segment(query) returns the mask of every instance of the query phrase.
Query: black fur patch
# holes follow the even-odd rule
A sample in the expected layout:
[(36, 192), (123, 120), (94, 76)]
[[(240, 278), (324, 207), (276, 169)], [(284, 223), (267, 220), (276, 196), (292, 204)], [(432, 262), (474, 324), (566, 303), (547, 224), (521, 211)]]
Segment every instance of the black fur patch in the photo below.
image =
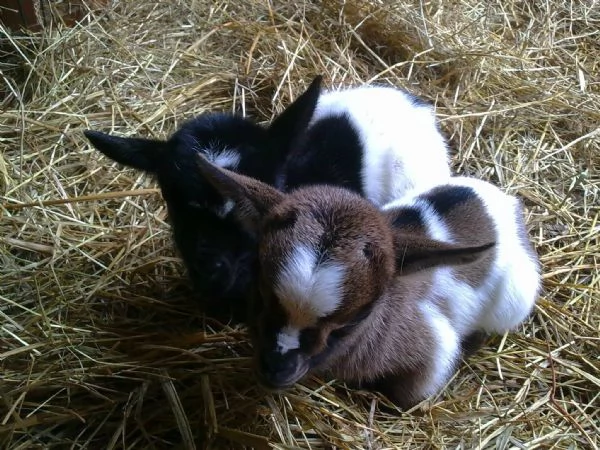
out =
[(274, 183), (274, 174), (278, 163), (277, 158), (265, 150), (269, 144), (267, 131), (262, 127), (240, 116), (221, 113), (208, 113), (196, 117), (184, 123), (178, 132), (174, 134), (170, 141), (174, 148), (167, 161), (175, 161), (191, 173), (196, 173), (196, 153), (208, 150), (217, 154), (223, 151), (236, 151), (240, 156), (240, 162), (234, 171), (253, 177), (270, 184)]
[(474, 331), (463, 339), (461, 342), (461, 347), (464, 357), (468, 358), (478, 351), (486, 342), (486, 341), (490, 336), (483, 331)]
[(286, 175), (283, 189), (288, 190), (304, 185), (325, 184), (339, 186), (363, 195), (362, 180), (362, 168), (363, 148), (358, 134), (348, 118), (344, 116), (321, 119), (310, 128), (305, 140), (293, 151), (286, 165)]
[(422, 197), (429, 202), (436, 212), (440, 215), (444, 215), (461, 203), (466, 202), (476, 197), (476, 194), (474, 190), (468, 187), (460, 186), (444, 186), (435, 189)]
[(406, 207), (398, 210), (396, 216), (392, 222), (392, 226), (396, 228), (415, 227), (420, 227), (424, 225), (424, 221), (421, 213), (419, 209)]

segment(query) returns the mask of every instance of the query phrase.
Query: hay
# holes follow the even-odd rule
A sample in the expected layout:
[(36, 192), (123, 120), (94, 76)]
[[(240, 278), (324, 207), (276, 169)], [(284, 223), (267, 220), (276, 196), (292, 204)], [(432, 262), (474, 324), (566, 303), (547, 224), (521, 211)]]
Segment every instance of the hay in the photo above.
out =
[[(460, 2), (403, 2), (354, 0), (305, 3), (288, 2), (183, 0), (160, 2), (122, 2), (73, 28), (59, 28), (32, 35), (11, 34), (0, 28), (0, 69), (5, 97), (0, 100), (0, 447), (15, 448), (281, 448), (597, 448), (600, 434), (599, 288), (600, 106), (600, 9), (592, 2), (533, 2), (464, 0)], [(179, 260), (173, 251), (163, 202), (151, 179), (121, 168), (91, 150), (81, 133), (83, 128), (164, 137), (187, 118), (207, 110), (237, 110), (265, 122), (284, 107), (318, 73), (324, 73), (329, 87), (370, 80), (402, 86), (434, 102), (453, 148), (454, 170), (491, 180), (525, 199), (530, 232), (544, 264), (545, 291), (532, 318), (516, 333), (494, 339), (461, 367), (443, 393), (405, 414), (393, 414), (379, 396), (312, 379), (279, 397), (259, 391), (249, 369), (250, 348), (244, 330), (205, 320), (189, 296)]]

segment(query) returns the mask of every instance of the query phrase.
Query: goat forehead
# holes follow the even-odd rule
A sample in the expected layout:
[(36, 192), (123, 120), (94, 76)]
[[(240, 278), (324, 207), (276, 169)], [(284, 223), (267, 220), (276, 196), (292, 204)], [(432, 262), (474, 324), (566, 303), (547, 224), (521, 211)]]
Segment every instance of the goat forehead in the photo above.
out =
[(212, 163), (220, 167), (233, 170), (237, 169), (241, 161), (241, 155), (238, 149), (230, 147), (225, 144), (218, 139), (210, 139), (206, 140), (200, 139), (194, 139), (193, 149), (203, 155)]
[(275, 280), (275, 293), (282, 307), (286, 313), (289, 324), (301, 328), (314, 325), (318, 319), (333, 313), (340, 305), (343, 299), (343, 288), (345, 268), (341, 263), (331, 260), (322, 262), (318, 251), (315, 247), (308, 245), (298, 245), (284, 259), (279, 267)]
[(220, 167), (230, 169), (236, 169), (240, 162), (241, 156), (239, 152), (231, 149), (216, 150), (210, 148), (205, 150), (205, 154), (208, 160), (214, 164)]

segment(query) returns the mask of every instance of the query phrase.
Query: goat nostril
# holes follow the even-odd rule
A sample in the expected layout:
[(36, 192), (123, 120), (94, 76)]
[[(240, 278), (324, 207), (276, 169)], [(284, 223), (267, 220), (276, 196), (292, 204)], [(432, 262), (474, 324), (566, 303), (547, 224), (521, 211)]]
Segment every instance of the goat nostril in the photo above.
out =
[(276, 386), (280, 386), (287, 385), (297, 371), (298, 367), (297, 362), (297, 358), (293, 355), (284, 355), (274, 352), (267, 352), (259, 355), (258, 367), (262, 377), (269, 385)]

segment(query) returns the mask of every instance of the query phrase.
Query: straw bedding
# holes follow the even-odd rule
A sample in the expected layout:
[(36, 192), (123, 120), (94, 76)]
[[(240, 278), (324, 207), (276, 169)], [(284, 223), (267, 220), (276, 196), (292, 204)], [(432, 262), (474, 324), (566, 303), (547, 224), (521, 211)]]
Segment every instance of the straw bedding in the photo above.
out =
[[(0, 447), (5, 448), (370, 448), (597, 448), (600, 434), (599, 287), (600, 47), (600, 7), (592, 1), (388, 1), (346, 0), (298, 2), (176, 0), (161, 2), (117, 2), (72, 28), (57, 26), (37, 34), (16, 34), (0, 28), (0, 65), (3, 96), (0, 101)], [(434, 102), (445, 134), (451, 142), (454, 171), (490, 180), (525, 200), (529, 230), (544, 265), (544, 292), (531, 319), (515, 333), (491, 339), (482, 350), (462, 365), (444, 391), (408, 412), (394, 412), (382, 397), (313, 378), (280, 396), (259, 390), (250, 372), (251, 349), (244, 330), (205, 319), (187, 288), (182, 266), (172, 247), (164, 204), (153, 180), (110, 162), (91, 149), (80, 131), (90, 128), (126, 135), (166, 136), (192, 115), (211, 110), (239, 111), (264, 123), (299, 94), (319, 72), (330, 87), (366, 82), (392, 83)]]

